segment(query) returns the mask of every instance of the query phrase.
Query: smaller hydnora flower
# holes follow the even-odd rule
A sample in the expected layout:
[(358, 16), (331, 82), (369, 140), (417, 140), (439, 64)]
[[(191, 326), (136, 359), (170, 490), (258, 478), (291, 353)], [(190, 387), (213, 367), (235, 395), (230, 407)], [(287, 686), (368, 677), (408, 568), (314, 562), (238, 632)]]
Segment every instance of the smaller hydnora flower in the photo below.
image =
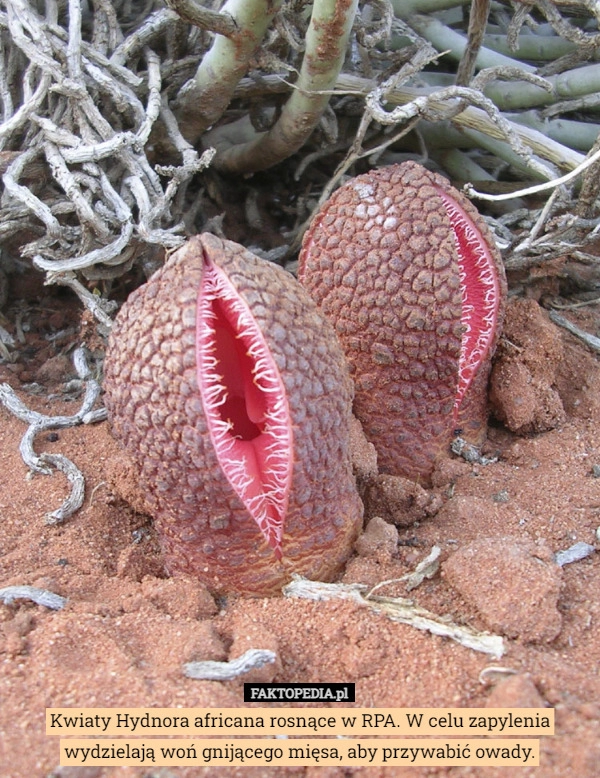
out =
[(355, 384), (354, 410), (378, 455), (379, 471), (427, 481), (439, 456), (446, 451), (457, 430), (469, 443), (480, 444), (485, 437), (487, 420), (487, 381), (502, 319), (506, 287), (502, 263), (485, 223), (471, 203), (442, 177), (412, 162), (377, 169), (348, 181), (324, 204), (305, 235), (300, 260), (299, 279), (334, 326), (345, 351)]

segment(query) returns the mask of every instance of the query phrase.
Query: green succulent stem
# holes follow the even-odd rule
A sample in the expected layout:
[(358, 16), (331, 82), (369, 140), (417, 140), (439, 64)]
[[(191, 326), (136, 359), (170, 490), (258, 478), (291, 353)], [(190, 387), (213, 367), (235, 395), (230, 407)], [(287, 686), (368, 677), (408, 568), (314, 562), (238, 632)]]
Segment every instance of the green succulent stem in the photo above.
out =
[(255, 54), (283, 0), (227, 0), (221, 11), (221, 15), (231, 17), (238, 30), (237, 35), (226, 37), (217, 33), (211, 47), (203, 57), (195, 75), (181, 90), (175, 107), (175, 111), (182, 134), (190, 143), (196, 143), (205, 130), (220, 118), (229, 104), (237, 84), (247, 71), (250, 59)]
[[(315, 0), (305, 40), (306, 48), (298, 80), (278, 119), (269, 131), (262, 133), (254, 133), (254, 137), (246, 142), (227, 147), (227, 143), (217, 144), (217, 155), (214, 163), (219, 169), (231, 173), (242, 172), (247, 173), (266, 169), (289, 157), (302, 146), (315, 129), (328, 104), (345, 59), (346, 50), (358, 5), (358, 0)], [(243, 129), (247, 133), (249, 129), (246, 120)], [(210, 133), (206, 140), (211, 143)]]
[[(411, 17), (410, 26), (427, 40), (440, 52), (447, 52), (447, 56), (454, 60), (459, 60), (463, 57), (467, 44), (467, 38), (449, 27), (437, 19), (420, 15)], [(516, 67), (529, 72), (534, 72), (534, 67), (518, 60), (482, 46), (476, 60), (476, 68), (501, 67), (505, 66)]]

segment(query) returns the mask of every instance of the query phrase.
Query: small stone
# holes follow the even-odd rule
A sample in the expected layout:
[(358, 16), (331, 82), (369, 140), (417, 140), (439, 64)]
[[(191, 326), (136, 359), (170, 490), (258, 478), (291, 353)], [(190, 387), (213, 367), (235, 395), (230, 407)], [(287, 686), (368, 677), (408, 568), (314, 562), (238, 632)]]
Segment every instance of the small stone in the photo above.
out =
[(396, 552), (398, 544), (398, 531), (395, 526), (385, 521), (380, 517), (374, 517), (369, 522), (364, 532), (360, 535), (355, 544), (355, 550), (359, 556), (367, 557), (375, 555), (379, 551), (387, 552), (390, 556)]
[(174, 618), (185, 618), (195, 620), (205, 619), (215, 615), (218, 611), (218, 607), (205, 585), (195, 579), (183, 576), (169, 579), (147, 578), (142, 582), (142, 590), (144, 594), (159, 610), (168, 614)]
[(131, 545), (122, 550), (118, 557), (117, 570), (118, 577), (135, 581), (140, 581), (147, 575), (159, 577), (164, 574), (164, 563), (153, 542), (145, 542)]
[(472, 469), (468, 463), (462, 460), (456, 459), (442, 458), (437, 463), (432, 475), (432, 486), (440, 488), (445, 487), (456, 482), (460, 477), (468, 475)]
[(350, 447), (353, 471), (358, 483), (359, 487), (364, 483), (373, 479), (378, 475), (377, 460), (377, 454), (374, 445), (367, 440), (360, 422), (356, 417), (352, 416), (350, 424)]
[(443, 565), (443, 574), (448, 583), (476, 608), (490, 630), (500, 633), (510, 638), (519, 638), (527, 642), (550, 642), (560, 633), (562, 620), (557, 605), (562, 583), (560, 568), (553, 562), (550, 549), (544, 544), (535, 543), (531, 540), (511, 537), (479, 538), (454, 553)]
[(126, 452), (122, 450), (117, 450), (115, 445), (114, 449), (103, 463), (104, 478), (111, 493), (131, 506), (139, 514), (150, 514), (150, 509), (146, 501), (146, 493), (140, 485), (134, 463)]
[(59, 383), (65, 381), (68, 376), (72, 376), (73, 372), (73, 367), (70, 359), (66, 356), (62, 355), (58, 355), (47, 360), (35, 373), (35, 380), (40, 383), (45, 384), (49, 384)]
[(560, 332), (549, 320), (547, 315), (534, 300), (519, 299), (508, 302), (503, 335), (505, 345), (499, 348), (490, 381), (490, 404), (495, 417), (512, 431), (521, 434), (546, 431), (557, 427), (565, 421), (566, 416), (561, 398), (556, 388), (557, 372), (563, 357), (563, 347)]
[(380, 516), (383, 520), (398, 526), (407, 527), (433, 514), (438, 507), (436, 499), (415, 482), (402, 477), (389, 475), (379, 475), (366, 490), (365, 500), (366, 514), (372, 516)]
[(485, 707), (490, 708), (542, 708), (546, 707), (546, 703), (528, 674), (515, 674), (499, 681), (492, 689), (485, 703)]
[(489, 525), (497, 526), (500, 522), (499, 510), (494, 502), (487, 498), (465, 495), (456, 495), (447, 501), (436, 514), (436, 522), (447, 529), (450, 537), (453, 537), (454, 533), (469, 533), (472, 537), (477, 535), (475, 528), (482, 519)]

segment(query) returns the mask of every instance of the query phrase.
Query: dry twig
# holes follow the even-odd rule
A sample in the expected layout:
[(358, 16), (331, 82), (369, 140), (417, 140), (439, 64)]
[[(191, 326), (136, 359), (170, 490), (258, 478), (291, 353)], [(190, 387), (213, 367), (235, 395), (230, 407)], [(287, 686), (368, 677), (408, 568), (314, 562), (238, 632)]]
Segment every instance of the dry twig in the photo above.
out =
[(55, 524), (60, 523), (77, 511), (84, 502), (84, 477), (74, 463), (62, 454), (36, 453), (33, 447), (34, 440), (39, 433), (52, 429), (62, 429), (103, 420), (105, 416), (104, 410), (93, 410), (100, 393), (100, 386), (91, 374), (87, 361), (84, 349), (80, 348), (74, 352), (74, 363), (78, 376), (86, 385), (84, 398), (78, 412), (71, 416), (48, 416), (29, 409), (17, 396), (8, 384), (0, 384), (0, 401), (9, 412), (29, 425), (21, 441), (19, 449), (24, 463), (35, 473), (50, 475), (53, 468), (64, 472), (71, 484), (71, 491), (61, 506), (46, 515), (46, 524)]
[(503, 639), (499, 636), (477, 632), (471, 628), (453, 623), (449, 620), (432, 613), (405, 599), (373, 596), (365, 597), (368, 587), (357, 584), (333, 584), (311, 581), (296, 575), (293, 581), (284, 588), (284, 596), (316, 600), (325, 600), (338, 599), (347, 600), (381, 614), (393, 621), (403, 623), (439, 636), (447, 637), (471, 649), (490, 654), (499, 659), (504, 653)]

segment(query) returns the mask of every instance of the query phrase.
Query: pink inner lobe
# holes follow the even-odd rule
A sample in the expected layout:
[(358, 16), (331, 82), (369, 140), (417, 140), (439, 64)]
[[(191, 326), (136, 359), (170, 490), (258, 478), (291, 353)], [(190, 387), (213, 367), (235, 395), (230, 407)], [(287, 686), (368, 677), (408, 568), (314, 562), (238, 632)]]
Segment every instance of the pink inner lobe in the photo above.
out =
[(292, 475), (292, 433), (285, 390), (280, 374), (260, 329), (247, 304), (236, 290), (222, 269), (206, 258), (198, 297), (196, 343), (198, 385), (212, 442), (222, 470), (279, 559)]
[(485, 239), (471, 218), (457, 202), (441, 188), (436, 187), (444, 205), (453, 230), (456, 242), (460, 275), (460, 283), (463, 299), (461, 321), (464, 327), (459, 362), (459, 380), (454, 407), (454, 418), (456, 419), (462, 401), (479, 367), (487, 356), (494, 338), (500, 302), (500, 289), (497, 269)]

